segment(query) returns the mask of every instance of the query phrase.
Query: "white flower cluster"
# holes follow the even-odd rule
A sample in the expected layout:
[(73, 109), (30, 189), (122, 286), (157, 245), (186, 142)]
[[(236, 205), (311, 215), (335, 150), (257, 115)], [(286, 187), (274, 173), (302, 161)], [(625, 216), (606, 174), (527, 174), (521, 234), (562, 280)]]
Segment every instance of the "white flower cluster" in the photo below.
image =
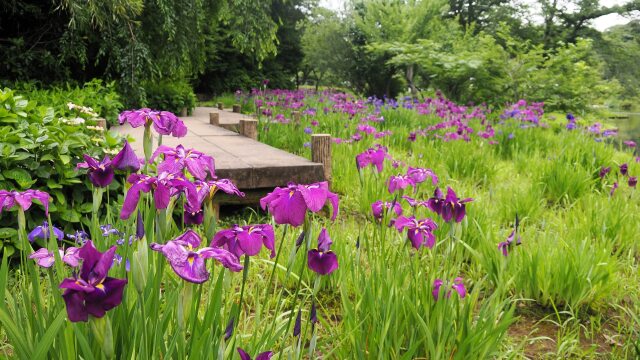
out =
[(103, 132), (104, 130), (104, 128), (100, 126), (92, 126), (88, 125), (90, 126), (86, 126), (87, 129), (94, 130), (99, 132)]
[(67, 103), (67, 105), (70, 110), (76, 110), (82, 113), (95, 117), (99, 116), (98, 115), (91, 107), (87, 107), (79, 105), (77, 105), (71, 102)]
[(71, 125), (80, 125), (85, 123), (85, 119), (78, 117), (72, 119), (62, 118), (60, 119), (62, 123), (68, 124)]

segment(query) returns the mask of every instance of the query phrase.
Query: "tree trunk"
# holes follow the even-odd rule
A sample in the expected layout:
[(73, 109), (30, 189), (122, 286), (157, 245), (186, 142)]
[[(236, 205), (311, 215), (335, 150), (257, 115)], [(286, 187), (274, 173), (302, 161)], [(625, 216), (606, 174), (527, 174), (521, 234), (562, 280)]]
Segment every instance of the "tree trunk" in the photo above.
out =
[(409, 84), (411, 92), (412, 99), (414, 99), (414, 100), (418, 98), (418, 92), (417, 88), (416, 88), (413, 80), (414, 78), (414, 70), (415, 66), (416, 65), (412, 64), (407, 67), (406, 72), (406, 78)]

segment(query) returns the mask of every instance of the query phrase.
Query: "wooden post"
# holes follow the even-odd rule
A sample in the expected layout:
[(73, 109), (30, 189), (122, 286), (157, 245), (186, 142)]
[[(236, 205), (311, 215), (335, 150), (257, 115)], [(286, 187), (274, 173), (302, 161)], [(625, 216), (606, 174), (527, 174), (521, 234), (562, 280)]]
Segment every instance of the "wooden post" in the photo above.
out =
[(220, 125), (219, 120), (219, 113), (217, 112), (210, 112), (210, 124), (213, 125), (218, 126)]
[(239, 122), (239, 133), (244, 136), (245, 136), (254, 140), (257, 140), (257, 127), (258, 121), (254, 119), (241, 119)]
[(317, 163), (321, 163), (323, 164), (325, 180), (331, 183), (332, 177), (332, 165), (331, 142), (331, 134), (313, 134), (311, 143), (312, 157), (312, 161)]
[(301, 119), (301, 115), (299, 111), (293, 111), (292, 114), (293, 119), (295, 124), (298, 125), (300, 125)]
[(223, 110), (224, 108), (224, 107), (223, 103), (219, 102), (218, 104), (217, 102), (217, 107), (219, 110)]
[(102, 118), (98, 118), (97, 120), (96, 118), (96, 126), (101, 127), (106, 130), (107, 130), (107, 123), (106, 119)]
[(188, 116), (188, 109), (185, 107), (181, 109), (180, 113), (180, 117), (184, 117)]
[(241, 106), (238, 104), (234, 104), (232, 108), (232, 111), (235, 113), (240, 113), (241, 111)]

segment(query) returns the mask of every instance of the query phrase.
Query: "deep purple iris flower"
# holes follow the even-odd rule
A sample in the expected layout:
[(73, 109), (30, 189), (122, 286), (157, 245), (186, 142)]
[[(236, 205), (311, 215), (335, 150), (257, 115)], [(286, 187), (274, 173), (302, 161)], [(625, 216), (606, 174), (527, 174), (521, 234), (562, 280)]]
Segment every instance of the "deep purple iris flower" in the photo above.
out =
[(611, 168), (609, 167), (601, 167), (600, 171), (599, 172), (599, 176), (602, 180), (611, 170)]
[(208, 280), (210, 275), (206, 268), (205, 260), (209, 258), (213, 258), (219, 262), (225, 267), (232, 271), (237, 272), (243, 268), (238, 261), (237, 257), (227, 250), (217, 248), (207, 247), (197, 250), (201, 243), (201, 239), (199, 235), (192, 230), (188, 230), (177, 238), (169, 241), (163, 245), (155, 243), (149, 244), (152, 250), (160, 252), (166, 257), (176, 274), (186, 281), (199, 284)]
[[(270, 360), (273, 355), (272, 351), (268, 351), (260, 353), (256, 356), (255, 360)], [(252, 360), (251, 356), (242, 349), (238, 347), (237, 350), (240, 356), (241, 360)]]
[(62, 230), (54, 226), (53, 225), (50, 231), (48, 221), (43, 221), (42, 225), (38, 226), (31, 231), (28, 235), (29, 241), (33, 243), (36, 239), (48, 239), (50, 235), (51, 230), (52, 230), (55, 236), (59, 240), (63, 240), (65, 235)]
[(430, 169), (424, 168), (417, 168), (409, 167), (406, 174), (413, 182), (414, 184), (418, 184), (424, 182), (428, 178), (430, 178), (433, 185), (436, 186), (438, 183), (438, 178), (436, 174)]
[(285, 188), (276, 187), (273, 191), (259, 201), (263, 210), (267, 209), (273, 216), (277, 224), (289, 224), (295, 227), (300, 226), (304, 221), (307, 210), (314, 212), (319, 212), (328, 200), (333, 208), (333, 214), (331, 219), (334, 220), (337, 216), (339, 205), (339, 200), (337, 195), (329, 190), (327, 181), (308, 185), (296, 184), (291, 183)]
[(137, 172), (140, 168), (141, 162), (130, 145), (128, 141), (125, 140), (124, 146), (116, 155), (111, 162), (113, 168), (123, 171), (133, 172)]
[[(41, 248), (29, 256), (30, 259), (34, 259), (38, 265), (44, 268), (50, 268), (54, 264), (55, 260), (54, 253), (49, 251), (45, 248)], [(74, 247), (70, 247), (65, 250), (59, 248), (59, 255), (63, 262), (72, 267), (77, 267), (80, 259), (78, 254), (79, 248)]]
[(393, 193), (398, 190), (403, 190), (410, 186), (415, 186), (414, 180), (410, 177), (406, 175), (398, 175), (396, 176), (392, 176), (389, 178), (388, 189), (389, 193)]
[(437, 228), (437, 224), (432, 220), (428, 218), (418, 220), (413, 216), (409, 217), (399, 216), (395, 221), (394, 225), (399, 232), (402, 232), (406, 227), (407, 231), (407, 237), (411, 242), (413, 247), (417, 250), (424, 246), (432, 249), (435, 244), (435, 236), (432, 232)]
[(273, 258), (275, 255), (275, 237), (273, 227), (268, 224), (260, 224), (258, 225), (252, 225), (242, 226), (234, 225), (231, 229), (222, 230), (215, 234), (210, 246), (215, 247), (221, 247), (227, 250), (239, 258), (243, 255), (254, 256), (259, 253), (263, 245), (271, 251), (270, 257)]
[(626, 163), (619, 165), (619, 170), (621, 175), (626, 176), (628, 173), (628, 164)]
[[(461, 299), (466, 296), (467, 292), (461, 277), (457, 277), (451, 285), (451, 288), (457, 292)], [(432, 294), (436, 302), (439, 298), (441, 288), (444, 283), (442, 279), (434, 279)], [(452, 290), (449, 290), (446, 295), (448, 299), (451, 295)]]
[(207, 179), (207, 170), (213, 179), (215, 176), (215, 167), (213, 157), (192, 149), (185, 149), (181, 144), (174, 148), (164, 145), (160, 145), (156, 150), (150, 160), (152, 163), (158, 155), (164, 154), (164, 160), (158, 166), (158, 173), (166, 172), (169, 173), (181, 173), (186, 168), (191, 175), (198, 179), (203, 180)]
[(143, 109), (124, 111), (119, 115), (119, 123), (121, 125), (127, 122), (134, 128), (153, 124), (154, 129), (161, 135), (171, 135), (175, 137), (184, 137), (187, 133), (187, 129), (183, 121), (181, 120), (172, 113), (167, 111), (158, 111), (147, 108), (141, 108)]
[(453, 219), (457, 222), (461, 222), (466, 214), (465, 204), (474, 200), (471, 198), (459, 199), (454, 191), (451, 187), (447, 187), (447, 194), (445, 198), (440, 189), (436, 188), (433, 197), (428, 200), (427, 204), (430, 210), (438, 214), (447, 222), (451, 221)]
[(83, 247), (79, 249), (78, 255), (82, 262), (80, 274), (63, 280), (59, 288), (66, 289), (63, 295), (69, 320), (73, 322), (87, 321), (89, 315), (98, 318), (103, 317), (107, 311), (119, 305), (122, 301), (123, 292), (128, 280), (107, 277), (108, 272), (113, 264), (116, 249), (115, 245), (102, 254), (96, 249), (91, 241), (87, 241)]
[(370, 165), (375, 166), (377, 172), (379, 173), (383, 171), (384, 165), (384, 161), (387, 156), (387, 148), (378, 144), (376, 147), (368, 149), (361, 153), (356, 156), (356, 164), (358, 169), (362, 169)]
[(403, 211), (401, 206), (398, 201), (388, 202), (384, 202), (379, 200), (371, 204), (373, 218), (379, 221), (383, 218), (385, 212), (391, 209), (395, 212), (396, 216), (402, 215)]
[(613, 185), (610, 191), (610, 196), (613, 196), (615, 192), (619, 186), (618, 182), (616, 180)]
[(132, 184), (131, 188), (127, 191), (120, 214), (120, 219), (128, 219), (137, 206), (140, 198), (140, 192), (148, 193), (153, 190), (154, 201), (156, 209), (166, 209), (170, 201), (171, 196), (184, 192), (192, 203), (196, 203), (197, 192), (194, 185), (179, 175), (163, 172), (158, 177), (154, 177), (142, 174), (132, 174), (128, 177), (127, 181)]
[(337, 255), (332, 251), (330, 249), (332, 242), (325, 228), (323, 228), (320, 233), (318, 239), (318, 245), (316, 249), (312, 249), (308, 251), (308, 267), (313, 271), (320, 275), (327, 275), (338, 269), (338, 262)]
[(635, 188), (637, 184), (637, 177), (633, 176), (630, 176), (628, 179), (628, 186), (631, 187)]
[(105, 187), (109, 186), (112, 182), (114, 177), (114, 169), (111, 161), (109, 157), (105, 156), (102, 161), (98, 162), (98, 160), (94, 159), (85, 153), (83, 156), (86, 162), (78, 163), (77, 166), (78, 169), (88, 169), (88, 173), (90, 181), (97, 187)]
[(0, 190), (0, 215), (3, 210), (9, 210), (17, 204), (21, 207), (23, 211), (27, 211), (31, 206), (34, 200), (39, 201), (45, 209), (45, 213), (48, 217), (48, 212), (50, 195), (48, 193), (38, 190), (32, 190), (30, 189), (23, 192), (14, 191)]

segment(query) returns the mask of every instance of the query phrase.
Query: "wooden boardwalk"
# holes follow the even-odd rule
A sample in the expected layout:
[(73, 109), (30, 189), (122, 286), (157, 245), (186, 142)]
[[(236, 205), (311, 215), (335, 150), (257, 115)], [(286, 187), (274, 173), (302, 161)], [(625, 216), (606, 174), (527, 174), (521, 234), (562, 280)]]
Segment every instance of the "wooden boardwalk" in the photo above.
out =
[[(186, 148), (192, 148), (212, 156), (215, 160), (216, 175), (220, 178), (227, 178), (231, 180), (243, 191), (247, 193), (247, 198), (241, 202), (248, 203), (256, 202), (257, 198), (277, 186), (285, 186), (288, 182), (303, 183), (312, 183), (325, 180), (323, 165), (259, 142), (222, 127), (232, 128), (237, 127), (241, 119), (250, 117), (244, 115), (208, 107), (197, 107), (191, 116), (181, 117), (188, 129), (188, 133), (185, 137), (179, 138), (163, 135), (162, 144), (174, 147), (181, 144)], [(143, 146), (142, 141), (144, 128), (140, 127), (135, 129), (127, 124), (111, 128), (123, 135), (130, 135), (134, 140), (131, 145), (138, 154), (143, 154)], [(219, 112), (220, 126), (209, 125), (209, 112)], [(239, 201), (230, 197), (221, 196), (220, 203), (234, 203)], [(154, 139), (154, 148), (158, 140)]]

